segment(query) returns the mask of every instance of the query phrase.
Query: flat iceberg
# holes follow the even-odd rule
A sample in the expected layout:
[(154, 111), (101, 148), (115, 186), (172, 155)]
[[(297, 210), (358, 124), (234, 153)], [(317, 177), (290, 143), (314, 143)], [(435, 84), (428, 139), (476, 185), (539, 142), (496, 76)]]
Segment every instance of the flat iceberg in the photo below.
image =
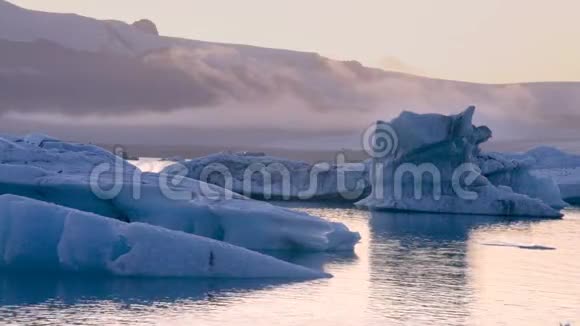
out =
[(252, 198), (261, 199), (307, 200), (320, 201), (357, 201), (367, 196), (370, 192), (370, 184), (368, 178), (368, 164), (362, 163), (354, 163), (332, 164), (324, 162), (312, 165), (306, 162), (286, 159), (267, 155), (261, 153), (243, 152), (239, 153), (223, 152), (204, 157), (180, 162), (165, 169), (164, 173), (172, 173), (186, 169), (188, 177), (217, 185), (221, 187)]
[[(188, 178), (179, 178), (179, 182), (173, 183), (173, 177), (165, 174), (144, 173), (110, 153), (91, 145), (72, 144), (54, 140), (37, 142), (33, 145), (4, 138), (0, 140), (3, 161), (0, 165), (0, 194), (12, 194), (44, 201), (128, 222), (142, 222), (226, 242), (254, 250), (336, 251), (351, 250), (360, 239), (359, 233), (351, 232), (344, 224), (330, 222), (308, 214), (249, 199), (216, 186)], [(122, 174), (104, 170), (95, 181), (92, 172), (101, 164), (122, 169)], [(117, 192), (110, 196), (100, 193), (99, 189), (116, 189)], [(95, 183), (100, 186), (96, 190)]]
[[(479, 145), (492, 137), (491, 130), (485, 126), (476, 127), (471, 123), (476, 108), (470, 107), (461, 114), (448, 116), (437, 114), (418, 114), (410, 112), (404, 112), (389, 123), (378, 121), (374, 137), (381, 137), (386, 131), (393, 140), (390, 152), (382, 156), (376, 155), (371, 170), (371, 180), (373, 190), (370, 196), (357, 203), (358, 206), (372, 209), (387, 210), (489, 215), (503, 215), (541, 217), (561, 217), (558, 188), (554, 186), (546, 189), (551, 180), (531, 178), (527, 172), (511, 167), (505, 169), (492, 167), (491, 160), (486, 167)], [(483, 170), (487, 170), (488, 176), (492, 171), (499, 174), (495, 184), (487, 178)], [(380, 138), (375, 139), (376, 153), (380, 152)], [(520, 194), (526, 188), (533, 189)], [(543, 202), (546, 198), (550, 198), (549, 203)], [(551, 194), (541, 194), (547, 190)]]
[(155, 277), (244, 278), (277, 278), (306, 279), (327, 277), (327, 274), (289, 263), (239, 247), (206, 238), (141, 223), (125, 223), (93, 214), (27, 198), (3, 194), (0, 198), (0, 269), (38, 273), (54, 272), (92, 273), (123, 276)]
[(37, 167), (47, 171), (65, 174), (87, 174), (99, 164), (107, 163), (111, 165), (118, 164), (122, 164), (125, 171), (129, 174), (137, 168), (123, 160), (120, 160), (112, 153), (95, 145), (74, 143), (61, 141), (42, 134), (30, 134), (23, 137), (12, 137), (4, 136), (0, 137), (0, 164), (24, 165)]
[(540, 146), (523, 153), (505, 153), (504, 155), (509, 158), (522, 160), (526, 160), (531, 167), (535, 169), (566, 168), (575, 168), (580, 167), (580, 155), (577, 155), (565, 152), (557, 148), (548, 146)]

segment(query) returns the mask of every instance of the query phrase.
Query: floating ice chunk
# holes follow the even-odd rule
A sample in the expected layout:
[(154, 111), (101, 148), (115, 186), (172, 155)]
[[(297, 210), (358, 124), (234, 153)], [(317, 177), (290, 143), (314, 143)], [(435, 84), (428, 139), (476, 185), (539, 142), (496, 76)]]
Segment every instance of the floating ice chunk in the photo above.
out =
[[(350, 231), (342, 224), (329, 222), (315, 216), (252, 200), (233, 194), (231, 199), (226, 199), (223, 193), (220, 198), (210, 199), (202, 195), (203, 183), (190, 179), (182, 186), (187, 198), (177, 199), (169, 199), (157, 184), (159, 175), (150, 175), (137, 185), (129, 182), (121, 184), (120, 192), (111, 199), (100, 199), (92, 190), (87, 178), (75, 175), (49, 174), (35, 167), (3, 165), (0, 168), (0, 193), (9, 193), (37, 199), (129, 222), (142, 222), (228, 242), (251, 249), (273, 250), (325, 251), (352, 250), (360, 238), (359, 234)], [(107, 190), (115, 185), (111, 179), (103, 178), (102, 183)], [(139, 198), (134, 197), (134, 187), (139, 187)], [(214, 185), (216, 191), (226, 191)]]
[(70, 174), (81, 174), (86, 176), (90, 175), (91, 171), (101, 164), (108, 164), (109, 166), (122, 165), (123, 169), (126, 173), (132, 173), (136, 168), (132, 165), (114, 155), (114, 154), (95, 145), (74, 143), (61, 141), (51, 137), (39, 134), (31, 134), (21, 138), (15, 137), (4, 137), (0, 138), (0, 164), (25, 165), (34, 166), (52, 172)]
[(239, 153), (219, 153), (200, 158), (182, 162), (177, 165), (170, 166), (165, 169), (164, 173), (172, 173), (186, 169), (188, 177), (217, 185), (252, 198), (265, 199), (311, 200), (326, 200), (355, 201), (365, 197), (370, 191), (370, 184), (368, 180), (368, 164), (362, 163), (346, 163), (338, 165), (321, 162), (314, 165), (304, 162), (269, 156), (262, 153), (243, 152)]
[(124, 223), (93, 214), (13, 195), (1, 195), (0, 203), (0, 269), (33, 272), (53, 271), (109, 274), (124, 276), (161, 277), (238, 278), (288, 278), (303, 279), (324, 277), (328, 275), (235, 246), (213, 240), (140, 223)]
[[(553, 147), (541, 146), (524, 153), (507, 153), (495, 154), (508, 159), (526, 161), (531, 170), (531, 174), (539, 178), (547, 178), (552, 179), (559, 188), (561, 197), (564, 201), (573, 204), (580, 204), (580, 155), (577, 155), (565, 152)], [(551, 193), (551, 191), (539, 188), (541, 193)]]
[[(360, 238), (359, 234), (350, 231), (342, 224), (329, 222), (317, 217), (252, 200), (214, 185), (187, 178), (175, 186), (165, 179), (171, 176), (149, 173), (140, 173), (136, 168), (110, 153), (95, 146), (69, 143), (58, 141), (45, 142), (39, 147), (30, 145), (18, 139), (5, 139), (0, 139), (2, 159), (0, 166), (0, 194), (13, 194), (58, 204), (127, 222), (142, 222), (234, 243), (251, 249), (270, 250), (332, 251), (341, 250), (352, 250)], [(119, 176), (113, 171), (104, 173), (91, 183), (91, 170), (103, 164), (107, 167), (124, 169)], [(95, 182), (103, 189), (119, 189), (118, 193), (108, 198), (94, 190)], [(165, 190), (177, 192), (185, 197), (170, 198)]]
[[(375, 159), (371, 179), (373, 191), (369, 197), (357, 203), (358, 206), (376, 209), (447, 213), (557, 217), (561, 216), (560, 212), (541, 200), (549, 197), (550, 204), (559, 207), (552, 195), (548, 196), (540, 196), (540, 188), (548, 183), (544, 180), (526, 179), (526, 175), (510, 174), (514, 179), (495, 185), (480, 172), (481, 168), (478, 164), (479, 145), (491, 138), (491, 131), (486, 126), (478, 127), (473, 126), (472, 121), (475, 108), (471, 107), (461, 114), (448, 116), (437, 114), (417, 114), (410, 112), (403, 112), (400, 116), (389, 123), (377, 122), (377, 130), (387, 130), (383, 124), (387, 125), (393, 131), (397, 144), (389, 155)], [(535, 188), (533, 192), (538, 198), (516, 192), (528, 186)], [(486, 165), (487, 172), (499, 170), (501, 167)], [(467, 173), (472, 177), (468, 182), (460, 177)], [(557, 191), (556, 187), (547, 190)]]
[(504, 154), (508, 157), (518, 159), (524, 159), (531, 160), (531, 166), (535, 169), (564, 168), (573, 168), (580, 167), (580, 155), (577, 155), (565, 152), (557, 148), (548, 146), (540, 146), (523, 153), (518, 153)]
[(530, 158), (513, 159), (498, 153), (482, 154), (478, 155), (477, 159), (483, 175), (493, 184), (497, 186), (506, 186), (512, 189), (516, 193), (523, 194), (533, 198), (539, 199), (550, 206), (556, 209), (561, 209), (567, 206), (567, 202), (563, 201), (560, 189), (553, 178), (536, 174), (531, 169), (533, 162)]
[(575, 168), (559, 168), (537, 169), (532, 170), (532, 173), (537, 176), (552, 178), (558, 186), (563, 200), (571, 204), (576, 205), (580, 205), (580, 167)]

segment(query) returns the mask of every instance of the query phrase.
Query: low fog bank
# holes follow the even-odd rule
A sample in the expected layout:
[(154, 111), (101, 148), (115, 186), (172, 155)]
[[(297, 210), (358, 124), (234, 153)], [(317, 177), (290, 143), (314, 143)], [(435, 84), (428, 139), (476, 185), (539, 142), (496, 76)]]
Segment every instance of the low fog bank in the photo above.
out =
[(533, 143), (550, 143), (580, 138), (580, 83), (531, 83), (491, 85), (441, 80), (365, 67), (356, 61), (337, 61), (312, 53), (163, 37), (122, 22), (98, 20), (82, 16), (40, 12), (23, 9), (0, 0), (0, 95), (0, 132), (43, 132), (67, 139), (112, 144), (116, 143), (141, 145), (180, 146), (254, 147), (317, 150), (358, 149), (365, 129), (377, 120), (391, 120), (403, 110), (449, 114), (460, 112), (471, 104), (478, 107), (476, 124), (488, 125), (494, 132), (494, 140), (499, 142), (527, 141)]
[[(191, 128), (187, 127), (108, 125), (99, 126), (50, 123), (39, 121), (17, 124), (3, 118), (0, 122), (0, 133), (24, 134), (31, 132), (41, 132), (67, 140), (94, 143), (110, 149), (119, 144), (132, 156), (165, 158), (164, 157), (180, 156), (186, 158), (198, 157), (221, 151), (241, 151), (264, 152), (268, 154), (313, 162), (334, 160), (338, 152), (346, 152), (348, 161), (360, 161), (369, 157), (362, 149), (362, 136), (364, 128), (359, 131), (344, 130), (303, 130), (275, 128)], [(527, 139), (508, 139), (494, 138), (483, 146), (487, 151), (524, 151), (540, 145), (549, 145), (580, 154), (580, 138), (531, 137)]]

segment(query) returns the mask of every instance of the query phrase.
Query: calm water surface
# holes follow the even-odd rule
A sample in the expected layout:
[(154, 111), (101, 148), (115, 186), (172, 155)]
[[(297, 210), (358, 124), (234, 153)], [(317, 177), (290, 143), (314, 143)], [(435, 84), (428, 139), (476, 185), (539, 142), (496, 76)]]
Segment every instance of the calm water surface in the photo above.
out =
[(294, 283), (270, 281), (230, 281), (51, 278), (40, 279), (31, 277), (0, 276), (0, 324), (71, 324), (94, 325), (159, 324), (209, 326), (236, 325), (244, 326), (301, 325), (331, 326), (378, 325), (557, 325), (562, 321), (580, 326), (580, 210), (567, 210), (564, 220), (513, 220), (491, 217), (374, 213), (343, 207), (308, 206), (294, 207), (328, 219), (342, 222), (361, 233), (363, 239), (356, 249), (356, 254), (314, 254), (292, 255), (276, 253), (278, 257), (303, 265), (326, 270), (335, 276), (331, 279)]

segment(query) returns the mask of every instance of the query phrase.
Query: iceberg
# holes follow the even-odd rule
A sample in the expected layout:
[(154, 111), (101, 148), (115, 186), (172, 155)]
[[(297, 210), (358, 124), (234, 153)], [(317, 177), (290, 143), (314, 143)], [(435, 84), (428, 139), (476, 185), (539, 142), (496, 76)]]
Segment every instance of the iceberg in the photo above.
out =
[[(0, 164), (0, 194), (12, 194), (49, 202), (127, 222), (141, 222), (210, 238), (254, 250), (335, 251), (352, 250), (360, 238), (359, 234), (351, 231), (343, 224), (326, 221), (318, 217), (253, 200), (219, 187), (189, 178), (152, 173), (142, 173), (136, 168), (110, 153), (93, 146), (71, 144), (58, 141), (42, 142), (41, 147), (3, 139), (0, 144), (6, 144), (1, 156), (7, 159)], [(112, 167), (114, 171), (105, 170), (95, 179), (94, 172), (102, 167)]]
[[(470, 107), (458, 115), (420, 114), (405, 111), (389, 123), (381, 121), (377, 122), (373, 140), (374, 159), (371, 174), (372, 192), (370, 196), (358, 202), (358, 206), (372, 209), (385, 210), (490, 215), (501, 215), (561, 218), (558, 187), (543, 188), (551, 180), (533, 178), (524, 170), (501, 165), (508, 162), (498, 161), (483, 158), (479, 145), (492, 137), (492, 131), (486, 126), (477, 127), (472, 124), (475, 107)], [(379, 145), (384, 145), (384, 136), (391, 137), (389, 152), (384, 155), (375, 155), (383, 150)], [(500, 177), (488, 179), (486, 175), (497, 173)], [(551, 194), (541, 194), (547, 190)], [(527, 188), (532, 188), (522, 193)]]
[(509, 158), (513, 159), (526, 160), (531, 167), (535, 169), (567, 168), (575, 168), (580, 167), (580, 155), (577, 155), (565, 152), (557, 148), (548, 146), (540, 146), (523, 153), (505, 153), (504, 155)]
[(562, 209), (569, 205), (561, 199), (562, 197), (560, 189), (554, 179), (550, 177), (535, 173), (532, 168), (532, 164), (530, 160), (525, 158), (523, 159), (510, 158), (505, 155), (495, 153), (483, 154), (477, 155), (478, 164), (481, 169), (483, 175), (493, 184), (497, 186), (506, 186), (510, 188), (515, 192), (539, 199), (550, 206), (556, 209)]
[(538, 176), (551, 178), (558, 185), (561, 195), (562, 200), (572, 205), (580, 205), (580, 166), (575, 168), (560, 168), (538, 169), (533, 169), (532, 173)]
[(223, 152), (200, 158), (184, 161), (166, 168), (164, 173), (172, 173), (186, 169), (188, 177), (210, 183), (246, 196), (258, 199), (332, 201), (357, 201), (367, 196), (370, 192), (370, 184), (368, 178), (368, 163), (354, 163), (332, 164), (323, 162), (313, 165), (306, 162), (286, 159), (267, 155), (263, 153), (243, 152), (239, 153)]
[(576, 205), (580, 204), (580, 155), (567, 153), (557, 148), (546, 146), (541, 146), (522, 153), (505, 153), (499, 154), (507, 159), (525, 161), (529, 167), (532, 174), (538, 177), (552, 179), (558, 186), (561, 194), (561, 198), (567, 203)]
[(101, 274), (120, 276), (153, 277), (232, 278), (280, 278), (307, 279), (327, 277), (327, 274), (289, 263), (252, 251), (214, 240), (140, 223), (125, 223), (93, 214), (27, 198), (10, 195), (1, 195), (0, 201), (0, 270), (38, 273), (49, 272), (63, 272)]
[(83, 174), (88, 175), (97, 165), (105, 163), (111, 165), (122, 164), (124, 172), (131, 173), (137, 168), (123, 160), (119, 160), (117, 156), (110, 152), (95, 145), (74, 143), (62, 141), (42, 134), (30, 134), (23, 137), (12, 137), (4, 136), (0, 137), (0, 164), (7, 164), (33, 166), (48, 171), (65, 174)]

